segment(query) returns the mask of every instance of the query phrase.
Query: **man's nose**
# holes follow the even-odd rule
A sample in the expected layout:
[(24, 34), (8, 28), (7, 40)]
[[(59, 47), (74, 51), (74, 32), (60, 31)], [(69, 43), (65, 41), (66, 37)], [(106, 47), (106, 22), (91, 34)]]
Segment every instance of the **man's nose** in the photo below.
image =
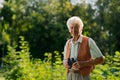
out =
[(78, 30), (75, 28), (73, 28), (73, 31), (76, 32)]

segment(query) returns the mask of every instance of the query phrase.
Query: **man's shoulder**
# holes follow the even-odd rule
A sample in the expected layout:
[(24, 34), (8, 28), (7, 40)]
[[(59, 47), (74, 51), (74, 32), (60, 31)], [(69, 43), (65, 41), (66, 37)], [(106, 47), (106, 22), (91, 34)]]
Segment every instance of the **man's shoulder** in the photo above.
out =
[(88, 42), (90, 38), (91, 39), (90, 37), (86, 36), (83, 35), (82, 38), (82, 40), (87, 40)]
[(88, 38), (89, 40), (90, 37), (83, 35), (83, 38)]
[(67, 43), (70, 43), (72, 40), (72, 38), (68, 38), (70, 39), (67, 39)]
[(66, 41), (66, 45), (70, 43), (72, 39), (73, 38), (68, 38)]

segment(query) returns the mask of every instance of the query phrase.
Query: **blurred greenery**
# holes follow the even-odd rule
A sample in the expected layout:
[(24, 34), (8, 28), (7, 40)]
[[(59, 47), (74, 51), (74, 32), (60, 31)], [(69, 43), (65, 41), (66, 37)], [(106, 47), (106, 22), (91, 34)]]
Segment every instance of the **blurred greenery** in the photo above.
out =
[[(18, 0), (4, 0), (3, 7), (0, 8), (0, 42), (1, 50), (0, 48), (1, 54), (0, 52), (1, 56), (3, 51), (6, 55), (6, 51), (7, 53), (6, 47), (8, 44), (13, 45), (19, 41), (18, 35), (19, 36), (24, 36), (26, 40), (29, 43), (30, 47), (30, 51), (33, 57), (44, 58), (41, 56), (43, 56), (45, 52), (52, 52), (55, 50), (59, 50), (57, 51), (63, 52), (63, 48), (66, 41), (70, 37), (69, 33), (67, 29), (66, 22), (68, 18), (74, 15), (79, 16), (80, 16), (84, 23), (84, 27), (83, 34), (90, 37), (94, 39), (104, 55), (109, 54), (114, 55), (115, 50), (116, 51), (120, 51), (120, 45), (119, 41), (120, 37), (119, 35), (120, 33), (119, 29), (120, 24), (120, 20), (118, 20), (120, 17), (120, 1), (116, 0), (100, 0), (96, 1), (95, 5), (88, 4), (83, 1), (82, 3), (79, 3), (75, 5), (71, 4), (70, 0)], [(6, 48), (4, 50), (4, 52), (2, 48)]]
[[(43, 61), (40, 60), (42, 59), (34, 59), (30, 57), (28, 44), (25, 40), (24, 42), (24, 37), (20, 37), (21, 39), (20, 44), (22, 45), (17, 47), (20, 47), (20, 51), (16, 51), (16, 46), (14, 47), (8, 46), (8, 55), (3, 59), (5, 63), (4, 62), (5, 66), (4, 65), (5, 72), (4, 74), (5, 80), (54, 80), (52, 79), (57, 80), (65, 80), (65, 69), (62, 65), (62, 61), (60, 55), (58, 51), (54, 51), (54, 53), (45, 53), (45, 57)], [(52, 61), (52, 54), (54, 54), (55, 61), (53, 64)], [(63, 77), (60, 77), (61, 76)]]
[[(45, 53), (45, 57), (43, 61), (41, 59), (31, 58), (29, 50), (28, 42), (24, 41), (24, 37), (20, 37), (20, 46), (16, 46), (14, 47), (8, 46), (8, 55), (3, 59), (5, 63), (4, 63), (5, 65), (3, 69), (4, 71), (3, 75), (4, 75), (5, 80), (66, 80), (66, 70), (63, 66), (61, 56), (59, 51), (55, 51), (52, 53)], [(97, 65), (93, 72), (92, 71), (91, 76), (92, 80), (119, 80), (120, 75), (120, 52), (116, 51), (114, 56), (107, 55), (105, 59), (105, 60), (104, 64), (100, 65)], [(55, 62), (52, 62), (52, 58), (53, 53), (55, 56), (54, 55)], [(16, 47), (20, 47), (20, 50), (18, 51), (16, 51)]]

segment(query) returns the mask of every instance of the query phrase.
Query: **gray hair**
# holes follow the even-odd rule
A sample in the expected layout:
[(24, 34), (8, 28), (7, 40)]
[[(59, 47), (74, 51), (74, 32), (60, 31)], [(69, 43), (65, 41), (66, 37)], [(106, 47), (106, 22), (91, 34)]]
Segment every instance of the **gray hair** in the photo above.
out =
[(67, 26), (69, 30), (70, 28), (70, 26), (76, 24), (77, 24), (81, 27), (83, 28), (83, 23), (80, 17), (76, 16), (72, 16), (74, 17), (70, 17), (67, 21)]

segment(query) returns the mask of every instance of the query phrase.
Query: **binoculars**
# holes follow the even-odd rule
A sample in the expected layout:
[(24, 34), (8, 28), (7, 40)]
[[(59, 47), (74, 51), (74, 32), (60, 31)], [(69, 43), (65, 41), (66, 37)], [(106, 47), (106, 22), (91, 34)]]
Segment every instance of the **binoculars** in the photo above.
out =
[(73, 58), (68, 58), (68, 64), (70, 67), (71, 68), (73, 63), (77, 61)]

